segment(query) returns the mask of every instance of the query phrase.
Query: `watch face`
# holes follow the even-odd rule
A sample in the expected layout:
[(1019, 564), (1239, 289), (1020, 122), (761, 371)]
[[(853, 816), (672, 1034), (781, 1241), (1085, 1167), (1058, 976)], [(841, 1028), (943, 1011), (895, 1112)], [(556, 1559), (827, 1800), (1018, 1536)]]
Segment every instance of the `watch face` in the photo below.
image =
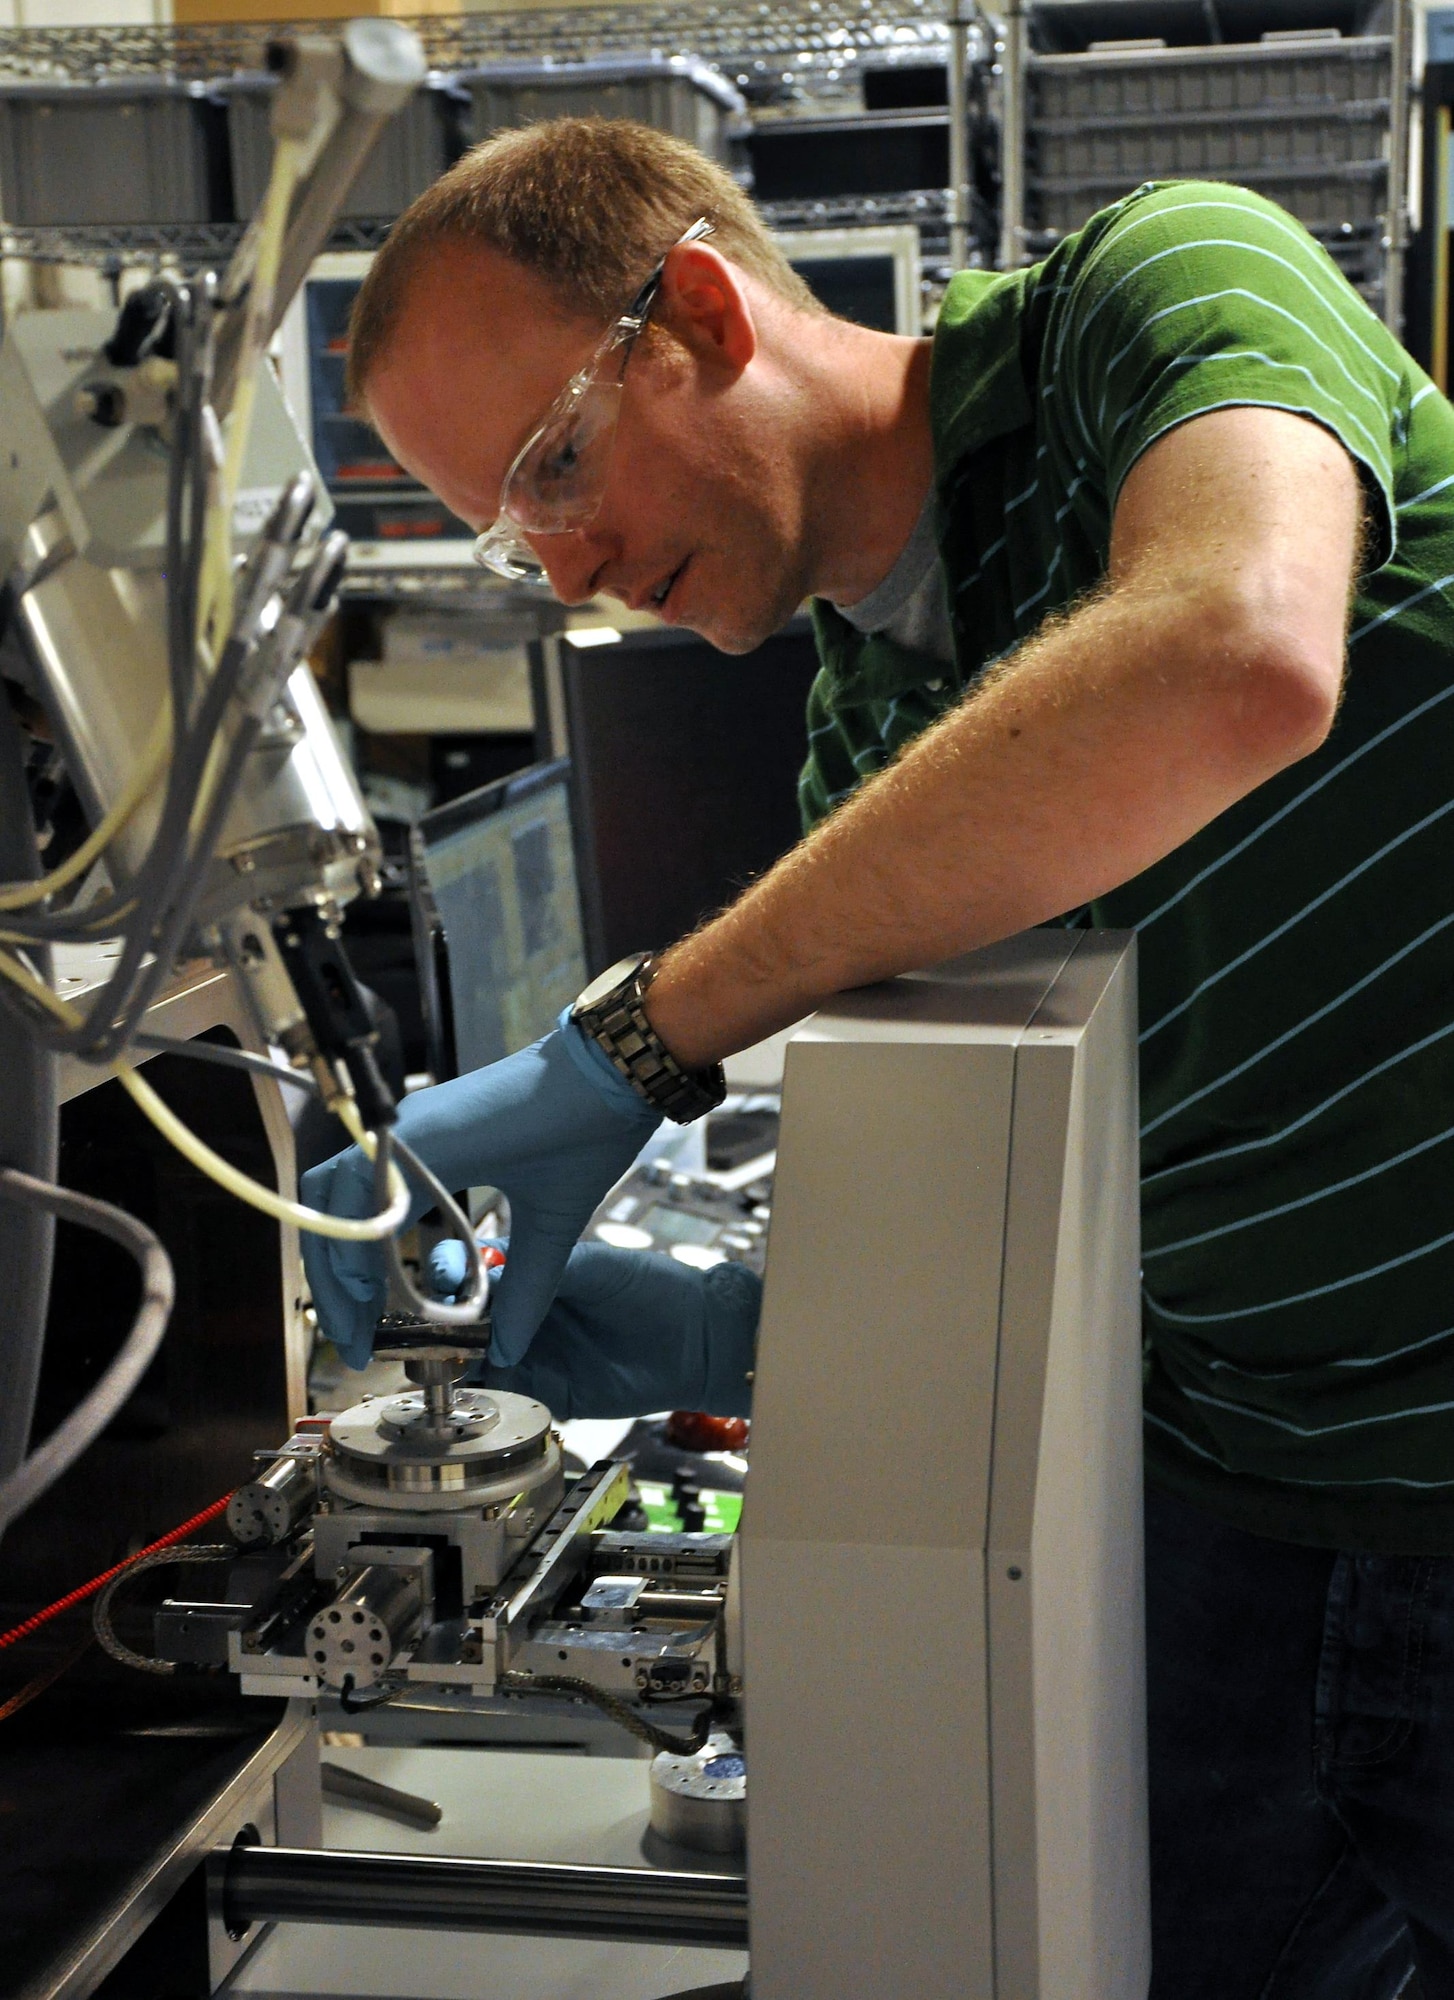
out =
[(650, 954), (642, 952), (627, 956), (600, 974), (584, 988), (573, 1004), (572, 1011), (573, 1017), (596, 1006), (620, 986), (645, 963)]

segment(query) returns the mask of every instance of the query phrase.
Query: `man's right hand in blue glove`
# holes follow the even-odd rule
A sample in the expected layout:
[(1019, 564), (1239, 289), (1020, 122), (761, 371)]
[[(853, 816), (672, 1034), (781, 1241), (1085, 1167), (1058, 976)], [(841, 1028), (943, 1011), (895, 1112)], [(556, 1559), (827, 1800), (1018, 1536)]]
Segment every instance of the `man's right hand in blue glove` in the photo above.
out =
[[(544, 1403), (556, 1418), (637, 1416), (668, 1409), (699, 1410), (722, 1416), (750, 1416), (755, 1346), (763, 1282), (745, 1267), (728, 1262), (701, 1272), (659, 1252), (623, 1250), (588, 1241), (572, 1252), (555, 1298), (525, 1358), (514, 1367), (488, 1366), (481, 1378), (486, 1386), (529, 1395)], [(449, 1296), (463, 1283), (465, 1264), (463, 1245), (450, 1240), (435, 1247), (429, 1271), (435, 1290)], [(514, 1254), (512, 1243), (506, 1263), (507, 1274)]]
[[(604, 1053), (574, 1025), (565, 1025), (515, 1056), (406, 1098), (399, 1108), (397, 1133), (452, 1191), (489, 1185), (507, 1196), (511, 1218), (511, 1257), (493, 1297), (492, 1361), (507, 1368), (521, 1361), (555, 1293), (571, 1250), (603, 1196), (628, 1168), (662, 1117), (612, 1066)], [(345, 1243), (305, 1232), (302, 1253), (321, 1329), (352, 1367), (365, 1366), (386, 1294), (384, 1252), (378, 1245)], [(374, 1212), (373, 1166), (356, 1146), (304, 1174), (300, 1190), (305, 1203), (335, 1215), (362, 1217)], [(411, 1220), (431, 1207), (432, 1196), (415, 1186)]]

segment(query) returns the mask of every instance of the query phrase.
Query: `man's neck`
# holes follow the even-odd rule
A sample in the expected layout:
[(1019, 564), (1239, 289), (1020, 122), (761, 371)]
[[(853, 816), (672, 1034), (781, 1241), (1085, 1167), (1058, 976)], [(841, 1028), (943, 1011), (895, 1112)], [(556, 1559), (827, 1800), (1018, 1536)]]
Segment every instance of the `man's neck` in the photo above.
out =
[(931, 341), (904, 339), (838, 323), (821, 359), (822, 420), (807, 485), (804, 530), (814, 594), (848, 605), (870, 594), (889, 574), (913, 533), (933, 481), (934, 461), (929, 404)]

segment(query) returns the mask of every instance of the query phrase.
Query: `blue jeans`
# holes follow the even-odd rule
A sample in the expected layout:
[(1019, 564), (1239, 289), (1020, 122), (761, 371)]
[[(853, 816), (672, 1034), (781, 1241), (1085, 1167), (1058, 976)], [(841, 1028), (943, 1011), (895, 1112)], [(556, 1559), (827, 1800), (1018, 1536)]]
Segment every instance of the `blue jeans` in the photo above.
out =
[(1154, 2000), (1454, 2000), (1454, 1557), (1352, 1555), (1305, 1548), (1241, 1533), (1150, 1486), (1147, 1495), (1147, 1603)]

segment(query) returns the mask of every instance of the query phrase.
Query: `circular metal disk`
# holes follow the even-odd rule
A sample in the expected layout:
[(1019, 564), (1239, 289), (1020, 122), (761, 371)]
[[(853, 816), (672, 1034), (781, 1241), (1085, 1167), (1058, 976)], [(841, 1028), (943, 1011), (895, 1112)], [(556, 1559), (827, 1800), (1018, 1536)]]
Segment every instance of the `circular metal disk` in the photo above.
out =
[(543, 1519), (558, 1505), (563, 1492), (562, 1450), (552, 1435), (539, 1454), (496, 1473), (493, 1478), (465, 1478), (462, 1466), (405, 1466), (390, 1469), (386, 1476), (364, 1471), (360, 1462), (329, 1455), (324, 1458), (324, 1481), (328, 1495), (333, 1499), (402, 1516), (473, 1511), (505, 1506), (525, 1496), (540, 1496), (538, 1510)]
[(493, 1489), (505, 1483), (518, 1486), (524, 1470), (548, 1456), (552, 1416), (543, 1404), (511, 1392), (458, 1391), (453, 1418), (445, 1435), (428, 1427), (423, 1394), (366, 1400), (335, 1417), (330, 1426), (330, 1451), (324, 1467), (326, 1485), (351, 1500), (388, 1503), (388, 1495), (426, 1501), (432, 1496), (448, 1505), (495, 1497)]
[(499, 1405), (493, 1397), (480, 1390), (456, 1390), (445, 1430), (437, 1432), (432, 1425), (423, 1391), (407, 1392), (391, 1398), (376, 1406), (378, 1424), (382, 1433), (398, 1443), (442, 1447), (483, 1437), (487, 1431), (498, 1429), (500, 1418)]
[(477, 1469), (542, 1445), (552, 1422), (545, 1405), (520, 1395), (502, 1391), (492, 1394), (469, 1390), (457, 1393), (456, 1406), (465, 1416), (461, 1435), (437, 1440), (421, 1433), (416, 1425), (425, 1403), (421, 1391), (385, 1399), (368, 1399), (333, 1418), (328, 1435), (336, 1452), (374, 1466), (450, 1462)]
[(660, 1753), (652, 1762), (650, 1776), (650, 1823), (660, 1838), (681, 1846), (714, 1853), (733, 1853), (744, 1849), (746, 1830), (746, 1763), (742, 1750), (728, 1735), (718, 1732), (693, 1756)]

